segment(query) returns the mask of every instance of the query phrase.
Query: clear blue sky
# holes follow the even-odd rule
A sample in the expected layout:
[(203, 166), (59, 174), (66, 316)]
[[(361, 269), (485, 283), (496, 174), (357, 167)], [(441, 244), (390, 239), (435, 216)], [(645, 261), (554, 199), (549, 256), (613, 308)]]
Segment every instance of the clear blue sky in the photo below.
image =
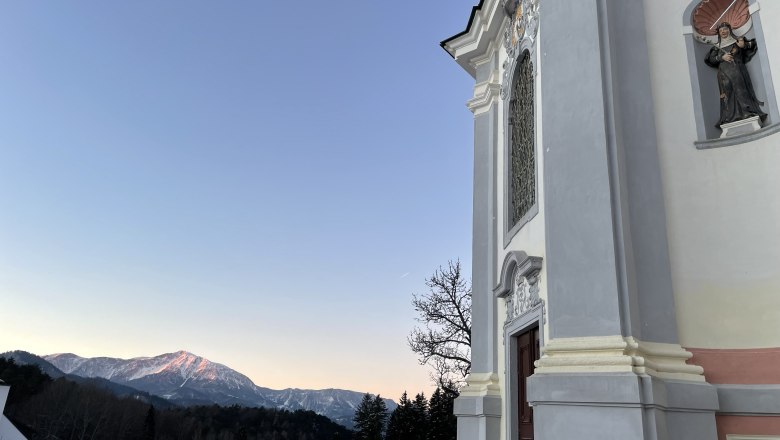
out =
[(23, 349), (39, 354), (74, 352), (83, 356), (135, 357), (185, 349), (239, 370), (263, 387), (338, 388), (377, 392), (396, 400), (402, 391), (430, 390), (427, 370), (417, 364), (404, 339), (414, 324), (410, 295), (425, 291), (424, 279), (447, 260), (459, 257), (470, 268), (472, 149), (472, 116), (465, 107), (474, 82), (438, 45), (439, 41), (463, 30), (475, 0), (375, 1), (146, 1), (6, 2), (0, 6), (0, 304), (0, 351)]

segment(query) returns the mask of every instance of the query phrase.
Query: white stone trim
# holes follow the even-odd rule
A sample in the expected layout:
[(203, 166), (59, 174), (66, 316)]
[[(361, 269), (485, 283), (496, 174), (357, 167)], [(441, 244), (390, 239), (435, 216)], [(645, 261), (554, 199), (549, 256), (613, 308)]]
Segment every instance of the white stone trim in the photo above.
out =
[(543, 356), (536, 364), (535, 374), (562, 373), (627, 372), (642, 374), (668, 379), (704, 382), (703, 367), (685, 364), (693, 355), (678, 344), (665, 344), (639, 341), (632, 337), (608, 336), (606, 337), (562, 338), (552, 339), (546, 343), (542, 350)]
[(523, 52), (528, 51), (532, 60), (534, 79), (537, 75), (536, 48), (536, 40), (540, 25), (539, 12), (539, 0), (519, 0), (512, 14), (506, 21), (504, 25), (503, 44), (507, 56), (503, 64), (504, 73), (502, 83), (502, 98), (508, 99), (513, 80), (516, 63), (523, 59)]
[(467, 33), (445, 43), (444, 47), (455, 59), (470, 75), (475, 76), (477, 60), (491, 52), (490, 48), (495, 46), (493, 42), (501, 31), (505, 16), (500, 0), (486, 0), (482, 8), (478, 10)]
[(460, 390), (460, 396), (479, 397), (490, 395), (500, 396), (499, 376), (494, 373), (470, 373), (466, 380), (467, 385)]
[(466, 104), (470, 111), (476, 116), (488, 111), (491, 106), (499, 101), (500, 88), (500, 84), (489, 82), (479, 83), (475, 88), (474, 95)]
[(511, 291), (508, 295), (504, 297), (506, 312), (505, 326), (510, 324), (518, 318), (541, 305), (543, 306), (543, 301), (540, 297), (539, 293), (540, 289), (540, 270), (535, 270), (523, 273), (519, 268), (515, 268), (513, 279), (513, 286)]
[(722, 132), (720, 138), (724, 138), (741, 135), (749, 134), (762, 129), (761, 124), (759, 120), (759, 116), (754, 116), (746, 119), (720, 125)]
[(487, 49), (484, 54), (473, 58), (470, 61), (470, 65), (476, 70), (480, 65), (488, 63), (492, 61), (494, 56), (497, 54), (497, 48), (498, 44), (495, 39), (489, 43), (489, 44)]

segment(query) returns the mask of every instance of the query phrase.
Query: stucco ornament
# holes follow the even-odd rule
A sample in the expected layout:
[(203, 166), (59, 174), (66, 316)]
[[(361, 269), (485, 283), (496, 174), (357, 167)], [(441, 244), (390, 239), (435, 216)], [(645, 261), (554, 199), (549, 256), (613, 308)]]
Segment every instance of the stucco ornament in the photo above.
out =
[(501, 89), (501, 97), (505, 99), (511, 87), (510, 80), (510, 76), (511, 69), (517, 57), (525, 49), (529, 49), (533, 52), (539, 24), (539, 4), (540, 0), (504, 0), (504, 8), (510, 14), (510, 19), (504, 31), (504, 46), (507, 52), (507, 58), (503, 64), (504, 74)]
[(693, 30), (693, 35), (696, 40), (706, 44), (715, 45), (719, 43), (718, 32), (718, 26), (723, 22), (729, 23), (734, 34), (739, 37), (743, 36), (752, 28), (752, 20), (750, 12), (750, 8), (748, 0), (702, 0), (695, 8), (691, 16), (691, 23)]
[(524, 276), (519, 272), (515, 272), (513, 286), (511, 294), (505, 297), (507, 314), (506, 324), (527, 312), (543, 302), (539, 295), (539, 271), (534, 271)]

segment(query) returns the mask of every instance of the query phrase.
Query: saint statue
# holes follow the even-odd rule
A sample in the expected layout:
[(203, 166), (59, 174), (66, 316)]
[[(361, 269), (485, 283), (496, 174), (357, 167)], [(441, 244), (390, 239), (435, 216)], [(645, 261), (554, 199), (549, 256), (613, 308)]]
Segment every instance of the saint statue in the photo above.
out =
[(718, 69), (717, 76), (720, 94), (720, 120), (718, 126), (724, 124), (742, 120), (757, 116), (763, 121), (768, 116), (759, 107), (764, 104), (757, 99), (746, 65), (757, 52), (756, 39), (746, 39), (742, 37), (736, 37), (729, 22), (722, 22), (718, 28), (718, 40), (716, 45), (712, 47), (705, 61), (708, 66)]

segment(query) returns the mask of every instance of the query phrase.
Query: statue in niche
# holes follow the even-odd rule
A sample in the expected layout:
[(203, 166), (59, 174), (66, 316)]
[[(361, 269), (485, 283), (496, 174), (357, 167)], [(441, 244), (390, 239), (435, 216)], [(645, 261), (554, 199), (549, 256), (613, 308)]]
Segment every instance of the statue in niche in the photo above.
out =
[(720, 95), (720, 119), (718, 126), (729, 123), (743, 120), (757, 116), (763, 121), (768, 117), (760, 108), (763, 103), (756, 96), (746, 65), (757, 52), (757, 44), (755, 39), (747, 39), (743, 37), (736, 37), (731, 26), (728, 22), (723, 22), (717, 27), (718, 37), (717, 43), (712, 47), (705, 60), (706, 64), (718, 70), (717, 76)]

